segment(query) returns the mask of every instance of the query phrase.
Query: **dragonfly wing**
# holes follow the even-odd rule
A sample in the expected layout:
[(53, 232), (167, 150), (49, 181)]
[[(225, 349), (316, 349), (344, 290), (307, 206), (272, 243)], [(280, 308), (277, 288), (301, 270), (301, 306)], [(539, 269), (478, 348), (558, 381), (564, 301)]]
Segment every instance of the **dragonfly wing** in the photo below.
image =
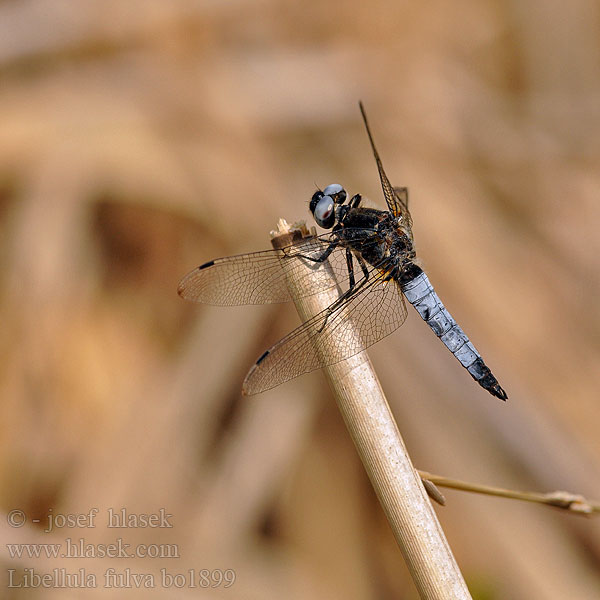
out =
[(386, 174), (378, 152), (375, 145), (374, 141), (368, 122), (365, 110), (361, 101), (359, 105), (368, 136), (372, 149), (373, 154), (376, 162), (385, 199), (389, 210), (395, 216), (399, 216), (403, 214), (403, 209), (402, 202), (397, 197), (391, 184)]
[(360, 352), (396, 330), (404, 322), (407, 313), (401, 290), (394, 280), (385, 281), (383, 272), (373, 269), (369, 278), (356, 285), (356, 292), (341, 302), (336, 302), (307, 321), (282, 339), (262, 355), (246, 376), (243, 387), (244, 393), (248, 395), (259, 393), (305, 373), (339, 362)]
[(395, 216), (400, 216), (401, 218), (400, 222), (412, 241), (413, 237), (412, 230), (412, 219), (408, 207), (408, 188), (404, 187), (394, 187), (393, 190), (394, 194), (399, 206), (399, 213)]
[(402, 208), (402, 210), (408, 212), (408, 188), (404, 187), (393, 187), (393, 191), (395, 196), (397, 200), (400, 204)]
[(389, 210), (394, 216), (400, 218), (400, 222), (404, 227), (408, 234), (412, 239), (412, 234), (411, 230), (412, 224), (410, 213), (408, 209), (408, 189), (405, 187), (393, 187), (390, 182), (386, 174), (378, 152), (370, 129), (362, 102), (359, 105), (377, 166), (379, 174), (384, 197)]
[[(339, 245), (333, 248), (327, 259), (327, 268), (334, 272), (334, 279), (323, 275), (323, 264), (305, 257), (317, 258), (333, 244), (337, 243), (337, 236), (330, 232), (319, 236), (306, 237), (291, 245), (281, 248), (219, 258), (199, 266), (184, 277), (178, 287), (178, 294), (188, 300), (217, 305), (242, 305), (286, 302), (292, 299), (310, 295), (336, 286), (336, 282), (346, 286), (348, 279), (348, 271), (345, 248)], [(373, 231), (368, 229), (356, 229), (354, 235), (363, 234), (366, 238), (373, 237)], [(377, 237), (364, 244), (381, 243)]]
[[(287, 302), (299, 294), (290, 285), (295, 276), (305, 279), (303, 289), (307, 295), (332, 287), (336, 284), (319, 277), (314, 277), (313, 270), (317, 270), (320, 264), (299, 257), (298, 255), (317, 257), (326, 249), (331, 241), (331, 234), (325, 236), (304, 238), (301, 242), (279, 249), (268, 250), (215, 259), (200, 266), (185, 276), (181, 281), (178, 288), (179, 295), (186, 299), (216, 305), (239, 305)], [(315, 267), (306, 270), (306, 265)]]
[(279, 253), (275, 250), (264, 251), (219, 258), (201, 265), (186, 275), (179, 283), (178, 294), (185, 299), (216, 305), (236, 305), (284, 302), (292, 299), (286, 283)]

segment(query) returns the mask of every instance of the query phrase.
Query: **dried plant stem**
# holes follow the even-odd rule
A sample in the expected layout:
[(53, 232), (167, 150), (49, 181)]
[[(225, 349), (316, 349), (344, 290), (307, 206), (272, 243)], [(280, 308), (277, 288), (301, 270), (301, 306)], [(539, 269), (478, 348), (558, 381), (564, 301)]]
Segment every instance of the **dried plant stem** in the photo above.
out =
[(544, 504), (564, 509), (577, 514), (588, 514), (600, 512), (600, 503), (588, 500), (582, 496), (563, 491), (557, 491), (545, 493), (512, 490), (457, 480), (419, 470), (418, 472), (423, 482), (428, 481), (438, 486), (502, 497)]
[[(366, 353), (362, 352), (347, 360), (324, 369), (343, 417), (402, 552), (421, 598), (429, 600), (458, 600), (471, 598), (469, 592), (419, 477), (412, 464), (376, 375)], [(334, 289), (296, 300), (296, 306), (300, 317), (305, 321), (331, 304), (338, 296), (338, 290)], [(272, 241), (275, 248), (286, 246), (308, 232), (290, 229), (282, 219)], [(302, 282), (297, 277), (291, 284), (296, 290)], [(329, 276), (322, 267), (315, 276)]]

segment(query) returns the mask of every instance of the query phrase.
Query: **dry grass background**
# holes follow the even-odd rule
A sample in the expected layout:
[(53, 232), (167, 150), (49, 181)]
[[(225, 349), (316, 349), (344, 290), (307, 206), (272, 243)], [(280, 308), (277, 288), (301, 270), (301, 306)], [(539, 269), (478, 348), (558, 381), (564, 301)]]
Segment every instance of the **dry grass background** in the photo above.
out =
[[(600, 70), (600, 5), (589, 0), (568, 3), (476, 1), (303, 3), (288, 1), (6, 0), (0, 2), (0, 178), (2, 509), (22, 508), (30, 518), (102, 509), (97, 528), (45, 533), (33, 524), (13, 530), (2, 520), (4, 569), (34, 567), (40, 574), (58, 566), (98, 574), (98, 590), (2, 589), (3, 598), (155, 597), (208, 598), (416, 598), (407, 572), (320, 372), (248, 400), (239, 397), (242, 378), (256, 356), (298, 322), (292, 306), (217, 308), (186, 304), (175, 295), (178, 279), (197, 264), (218, 256), (270, 247), (268, 233), (278, 218), (304, 219), (314, 186), (338, 181), (380, 203), (379, 184), (356, 102), (364, 100), (386, 168), (394, 184), (409, 186), (418, 253), (440, 295), (510, 394), (508, 404), (496, 401), (475, 385), (414, 312), (401, 330), (370, 352), (417, 467), (449, 476), (521, 489), (564, 489), (600, 498), (599, 308)], [(600, 522), (566, 515), (546, 508), (449, 491), (440, 518), (475, 599), (600, 599)], [(59, 542), (84, 536), (88, 543), (177, 543), (180, 559), (9, 560), (5, 542)], [(230, 589), (102, 589), (102, 574), (110, 567), (141, 573), (234, 568), (238, 579)], [(173, 529), (110, 530), (103, 526), (106, 507), (149, 513), (163, 507), (173, 515)]]

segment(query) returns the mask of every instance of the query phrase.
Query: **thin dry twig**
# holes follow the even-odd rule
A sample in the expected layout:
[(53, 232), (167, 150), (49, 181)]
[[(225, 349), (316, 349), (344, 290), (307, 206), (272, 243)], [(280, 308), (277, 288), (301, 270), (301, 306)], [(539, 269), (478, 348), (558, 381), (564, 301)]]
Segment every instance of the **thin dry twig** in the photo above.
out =
[(503, 488), (472, 483), (437, 475), (425, 471), (417, 470), (429, 494), (431, 485), (444, 487), (477, 493), (502, 497), (543, 504), (563, 509), (575, 514), (582, 514), (587, 515), (600, 512), (600, 502), (588, 500), (582, 496), (565, 491), (556, 491), (545, 493), (511, 490)]

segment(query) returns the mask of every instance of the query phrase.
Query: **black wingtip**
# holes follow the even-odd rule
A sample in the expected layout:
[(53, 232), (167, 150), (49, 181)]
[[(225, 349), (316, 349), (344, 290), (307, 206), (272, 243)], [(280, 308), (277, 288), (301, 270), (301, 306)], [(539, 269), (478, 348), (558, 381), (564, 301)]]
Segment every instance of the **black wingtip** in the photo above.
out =
[(256, 364), (257, 365), (258, 365), (269, 355), (270, 351), (268, 350), (267, 350), (257, 359)]
[(247, 396), (253, 395), (265, 390), (263, 390), (258, 387), (252, 385), (252, 379), (253, 375), (258, 368), (262, 361), (270, 354), (270, 350), (266, 350), (257, 360), (251, 368), (245, 378), (242, 387), (242, 395)]

